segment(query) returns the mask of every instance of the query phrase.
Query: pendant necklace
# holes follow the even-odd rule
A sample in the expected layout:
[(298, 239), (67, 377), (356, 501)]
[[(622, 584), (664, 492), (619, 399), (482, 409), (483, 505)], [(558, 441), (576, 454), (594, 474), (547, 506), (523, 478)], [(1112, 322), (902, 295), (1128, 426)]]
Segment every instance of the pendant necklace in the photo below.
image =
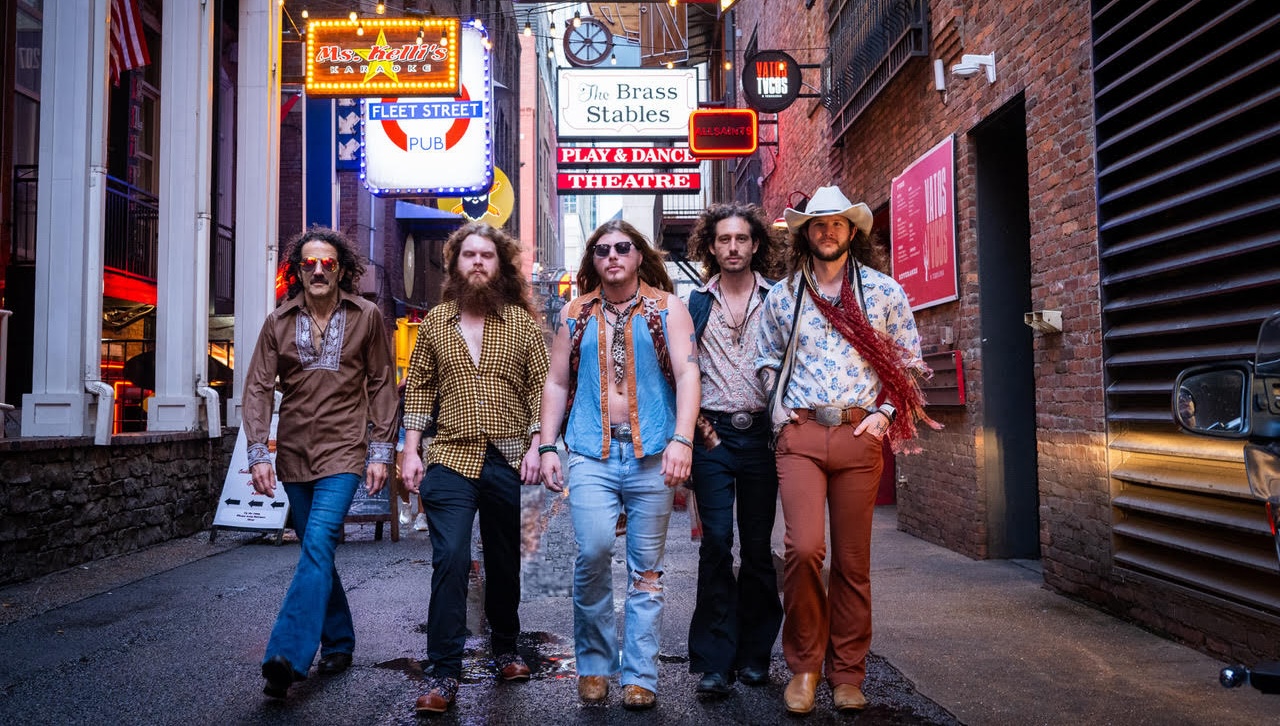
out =
[(748, 316), (751, 301), (749, 295), (744, 306), (741, 319), (737, 320), (733, 313), (732, 307), (726, 294), (723, 306), (716, 308), (721, 321), (731, 332), (731, 340), (736, 347), (741, 348), (743, 335)]

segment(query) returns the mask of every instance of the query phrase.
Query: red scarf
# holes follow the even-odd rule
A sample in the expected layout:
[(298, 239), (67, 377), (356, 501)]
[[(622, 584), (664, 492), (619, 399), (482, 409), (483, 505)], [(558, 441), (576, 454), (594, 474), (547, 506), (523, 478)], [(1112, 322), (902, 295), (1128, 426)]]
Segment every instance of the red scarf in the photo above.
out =
[[(919, 445), (911, 442), (917, 435), (916, 421), (920, 421), (935, 429), (941, 429), (942, 425), (929, 417), (924, 410), (925, 401), (916, 378), (902, 363), (915, 357), (887, 334), (872, 327), (853, 292), (847, 274), (842, 276), (839, 307), (827, 301), (820, 293), (810, 271), (806, 269), (802, 274), (817, 308), (841, 334), (871, 365), (886, 392), (888, 402), (896, 407), (897, 415), (886, 432), (895, 453), (918, 453), (921, 449)], [(919, 373), (928, 378), (933, 373), (926, 367)], [(798, 325), (799, 313), (797, 309), (796, 316)]]

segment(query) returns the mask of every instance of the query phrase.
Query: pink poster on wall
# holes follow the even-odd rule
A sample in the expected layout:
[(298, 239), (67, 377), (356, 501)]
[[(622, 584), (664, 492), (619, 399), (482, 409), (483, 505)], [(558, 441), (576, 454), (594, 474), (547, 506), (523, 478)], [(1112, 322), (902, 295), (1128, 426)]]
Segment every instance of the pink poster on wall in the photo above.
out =
[(954, 137), (950, 136), (914, 162), (900, 175), (893, 180), (891, 190), (891, 255), (893, 276), (904, 288), (913, 311), (958, 299), (954, 194)]

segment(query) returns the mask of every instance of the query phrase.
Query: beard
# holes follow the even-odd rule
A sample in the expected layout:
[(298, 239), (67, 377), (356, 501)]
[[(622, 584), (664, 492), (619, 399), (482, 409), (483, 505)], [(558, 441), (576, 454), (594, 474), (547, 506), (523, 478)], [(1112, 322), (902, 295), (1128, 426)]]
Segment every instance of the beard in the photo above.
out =
[(816, 244), (810, 243), (809, 248), (813, 257), (821, 261), (828, 262), (836, 261), (849, 252), (852, 246), (852, 238), (839, 245), (832, 251), (828, 253), (821, 250)]
[(465, 276), (451, 276), (443, 292), (443, 300), (455, 299), (460, 310), (482, 316), (500, 312), (506, 304), (505, 296), (492, 279), (476, 277), (469, 274)]

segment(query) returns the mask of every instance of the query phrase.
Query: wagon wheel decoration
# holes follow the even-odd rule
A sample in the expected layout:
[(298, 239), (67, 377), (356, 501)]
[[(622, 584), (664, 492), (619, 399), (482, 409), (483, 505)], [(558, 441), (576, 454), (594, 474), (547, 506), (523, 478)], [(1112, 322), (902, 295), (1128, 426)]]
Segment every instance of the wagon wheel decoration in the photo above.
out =
[(578, 67), (598, 65), (608, 57), (613, 47), (613, 36), (610, 30), (600, 21), (590, 17), (582, 18), (577, 28), (569, 23), (563, 37), (563, 46), (566, 57), (571, 64)]

